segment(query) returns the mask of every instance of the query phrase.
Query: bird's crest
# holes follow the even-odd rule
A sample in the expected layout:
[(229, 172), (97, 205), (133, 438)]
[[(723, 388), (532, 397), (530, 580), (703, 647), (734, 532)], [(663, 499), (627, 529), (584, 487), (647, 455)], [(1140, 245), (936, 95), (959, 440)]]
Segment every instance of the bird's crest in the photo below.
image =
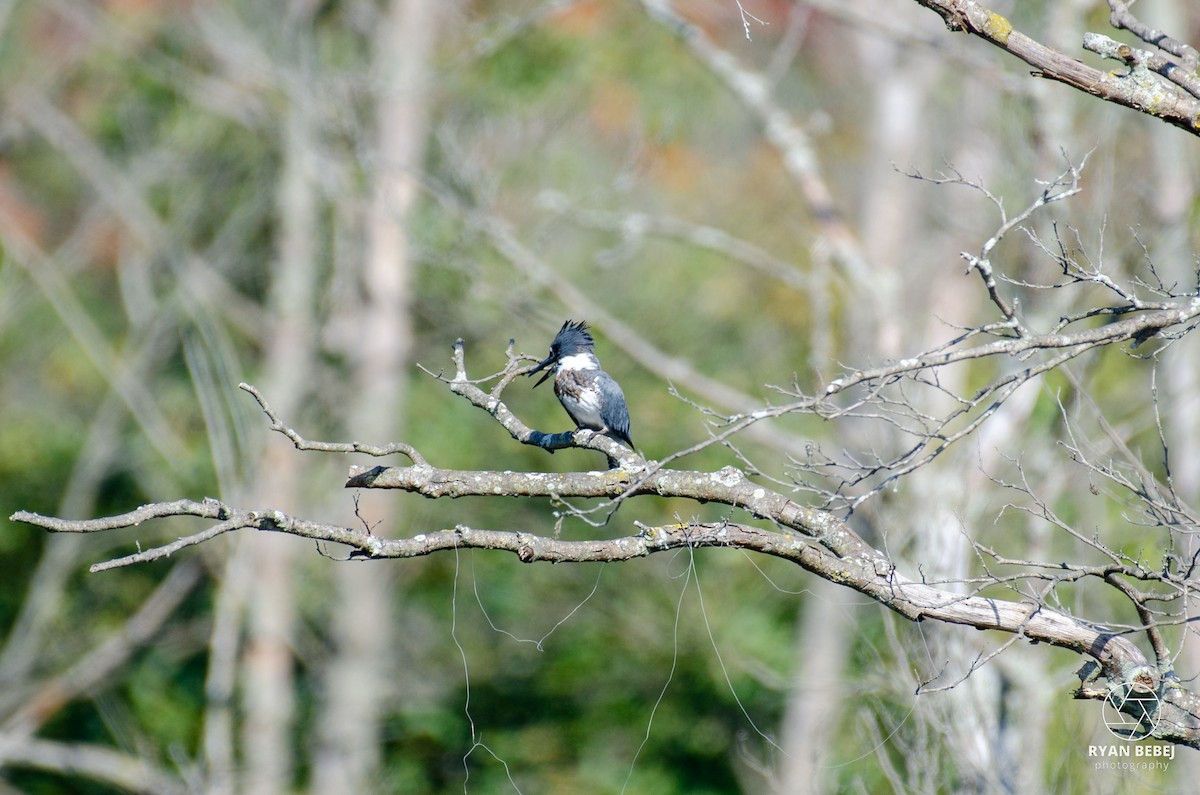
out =
[[(556, 335), (550, 347), (549, 355), (527, 374), (529, 377), (545, 369), (545, 373), (534, 386), (538, 386), (560, 370), (560, 362), (566, 360), (573, 363), (573, 370), (582, 366), (586, 369), (599, 369), (599, 364), (594, 354), (594, 341), (585, 322), (567, 320)], [(583, 357), (582, 362), (571, 357)]]
[(555, 356), (565, 356), (584, 351), (594, 352), (594, 340), (588, 329), (586, 322), (566, 320), (551, 344), (551, 353)]

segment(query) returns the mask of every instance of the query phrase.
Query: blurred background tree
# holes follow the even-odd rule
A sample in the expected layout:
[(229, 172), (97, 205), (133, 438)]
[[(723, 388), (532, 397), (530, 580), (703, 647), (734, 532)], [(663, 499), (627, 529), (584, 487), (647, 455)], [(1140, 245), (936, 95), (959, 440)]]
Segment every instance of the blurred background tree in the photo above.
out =
[[(1019, 209), (1064, 165), (1088, 157), (1083, 191), (1052, 216), (1120, 276), (1151, 260), (1166, 280), (1194, 281), (1197, 144), (1186, 133), (1045, 81), (978, 39), (948, 35), (938, 17), (906, 0), (680, 4), (699, 36), (683, 36), (657, 3), (227, 2), (0, 2), (0, 463), (0, 515), (22, 508), (70, 517), (122, 512), (147, 501), (210, 495), (400, 537), (462, 523), (582, 538), (612, 530), (556, 520), (550, 500), (429, 502), (412, 495), (343, 493), (344, 458), (299, 456), (234, 385), (252, 380), (307, 437), (411, 442), (444, 467), (562, 471), (596, 467), (596, 453), (520, 447), (414, 367), (447, 368), (451, 341), (465, 338), (476, 373), (500, 370), (507, 341), (540, 356), (566, 316), (594, 324), (602, 361), (625, 388), (642, 452), (657, 459), (706, 437), (705, 417), (691, 402), (731, 414), (779, 398), (766, 384), (814, 384), (841, 371), (923, 351), (987, 316), (986, 297), (958, 259), (997, 229), (996, 207), (978, 193), (906, 178), (952, 167)], [(481, 551), (371, 564), (338, 562), (293, 538), (246, 534), (198, 547), (169, 562), (88, 576), (86, 563), (189, 531), (184, 523), (118, 535), (53, 537), (13, 525), (0, 534), (0, 787), (6, 792), (397, 792), (1134, 791), (1188, 791), (1196, 762), (1178, 756), (1166, 773), (1096, 773), (1082, 749), (1105, 732), (1093, 703), (1061, 705), (1076, 657), (1015, 646), (952, 689), (914, 695), (922, 683), (952, 684), (999, 641), (899, 622), (877, 606), (781, 562), (710, 550), (619, 565), (528, 567)], [(1078, 366), (1087, 391), (1064, 376), (1023, 392), (977, 438), (854, 510), (862, 531), (932, 579), (967, 578), (978, 562), (961, 528), (1017, 557), (1053, 558), (1064, 542), (1042, 519), (1002, 508), (1014, 498), (992, 484), (1018, 459), (1042, 496), (1081, 528), (1121, 528), (1114, 543), (1141, 544), (1118, 496), (1090, 499), (1088, 471), (1069, 467), (1057, 443), (1072, 436), (1058, 401), (1108, 419), (1100, 446), (1154, 446), (1161, 426), (1173, 448), (1173, 487), (1193, 504), (1200, 490), (1195, 340), (1166, 351), (1157, 370), (1113, 350)], [(745, 436), (738, 448), (764, 472), (780, 473), (812, 443), (832, 450), (890, 444), (867, 428), (790, 416)], [(1104, 3), (996, 6), (1033, 37), (1076, 56), (1084, 30), (1108, 29)], [(1034, 241), (1013, 236), (994, 255), (1016, 279), (1054, 280)], [(506, 399), (530, 426), (561, 431), (567, 421), (548, 393), (511, 389)], [(1200, 36), (1200, 13), (1177, 0), (1141, 4), (1141, 16), (1190, 41)], [(637, 514), (649, 524), (726, 515), (667, 499)], [(1029, 313), (1053, 324), (1074, 298), (1043, 290)], [(696, 470), (740, 463), (731, 450), (713, 446), (687, 461)], [(1180, 675), (1200, 670), (1196, 651), (1178, 636)]]

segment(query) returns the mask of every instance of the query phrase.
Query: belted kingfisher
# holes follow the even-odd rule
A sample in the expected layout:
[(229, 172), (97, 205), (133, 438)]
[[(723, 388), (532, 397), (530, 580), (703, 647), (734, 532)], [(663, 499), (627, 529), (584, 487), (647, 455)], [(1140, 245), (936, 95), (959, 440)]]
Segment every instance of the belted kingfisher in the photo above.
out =
[(594, 341), (585, 323), (566, 320), (552, 342), (549, 356), (535, 367), (528, 375), (532, 375), (553, 364), (553, 369), (545, 373), (533, 387), (540, 386), (552, 373), (554, 377), (554, 391), (559, 401), (578, 428), (584, 428), (603, 433), (624, 443), (632, 448), (629, 413), (622, 389), (612, 377), (602, 370), (594, 351)]

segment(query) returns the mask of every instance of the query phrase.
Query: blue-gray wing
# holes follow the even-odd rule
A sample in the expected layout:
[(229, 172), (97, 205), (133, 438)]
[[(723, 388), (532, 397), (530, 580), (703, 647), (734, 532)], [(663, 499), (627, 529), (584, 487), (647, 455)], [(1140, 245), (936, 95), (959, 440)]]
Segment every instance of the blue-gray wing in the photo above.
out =
[(600, 418), (612, 436), (624, 442), (633, 448), (630, 432), (630, 418), (628, 408), (621, 387), (611, 376), (602, 372), (597, 380), (602, 396), (600, 414)]

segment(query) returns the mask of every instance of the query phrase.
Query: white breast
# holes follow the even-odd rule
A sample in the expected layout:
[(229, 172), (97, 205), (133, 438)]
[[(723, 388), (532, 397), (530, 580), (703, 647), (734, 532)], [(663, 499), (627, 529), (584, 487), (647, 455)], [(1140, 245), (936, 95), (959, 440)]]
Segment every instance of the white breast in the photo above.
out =
[(562, 370), (590, 370), (599, 369), (599, 362), (593, 354), (587, 353), (580, 353), (561, 358), (556, 365), (557, 369)]
[(598, 430), (604, 429), (605, 426), (600, 416), (600, 396), (597, 390), (585, 390), (577, 395), (560, 394), (559, 399), (563, 406), (578, 426)]

